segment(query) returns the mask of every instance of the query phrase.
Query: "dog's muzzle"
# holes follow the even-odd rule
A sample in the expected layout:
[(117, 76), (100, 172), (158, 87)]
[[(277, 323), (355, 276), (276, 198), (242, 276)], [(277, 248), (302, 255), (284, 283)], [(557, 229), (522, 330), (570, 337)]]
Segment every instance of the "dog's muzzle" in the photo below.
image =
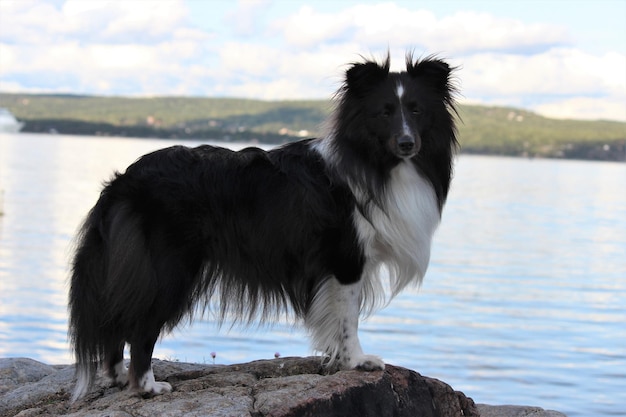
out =
[(414, 156), (419, 150), (421, 143), (412, 136), (405, 134), (397, 138), (397, 148), (399, 156), (408, 157)]

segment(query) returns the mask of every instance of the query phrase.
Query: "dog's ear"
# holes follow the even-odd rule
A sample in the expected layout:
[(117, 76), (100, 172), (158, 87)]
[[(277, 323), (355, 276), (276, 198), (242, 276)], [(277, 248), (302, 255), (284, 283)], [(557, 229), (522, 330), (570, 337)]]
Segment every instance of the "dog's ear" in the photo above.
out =
[(407, 72), (411, 77), (423, 79), (429, 84), (435, 87), (438, 92), (445, 94), (449, 92), (450, 88), (450, 76), (453, 70), (447, 63), (439, 59), (431, 57), (421, 61), (413, 61), (412, 56), (408, 54), (406, 62)]
[(346, 72), (346, 86), (348, 91), (358, 96), (364, 95), (381, 82), (386, 79), (389, 73), (390, 63), (390, 59), (388, 55), (386, 59), (381, 65), (373, 61), (368, 61), (361, 63), (354, 63)]

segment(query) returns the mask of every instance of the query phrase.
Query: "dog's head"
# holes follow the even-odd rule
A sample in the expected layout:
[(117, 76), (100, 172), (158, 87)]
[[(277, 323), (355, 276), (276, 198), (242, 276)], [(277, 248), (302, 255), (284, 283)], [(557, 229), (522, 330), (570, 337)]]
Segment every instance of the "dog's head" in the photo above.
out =
[[(421, 149), (428, 146), (440, 146), (435, 142), (443, 139), (433, 131), (445, 126), (454, 129), (450, 111), (454, 109), (452, 95), (454, 90), (451, 84), (451, 73), (453, 69), (442, 60), (431, 57), (421, 60), (415, 60), (409, 53), (406, 60), (406, 72), (389, 72), (390, 62), (389, 57), (382, 63), (371, 61), (353, 64), (346, 72), (345, 82), (339, 93), (341, 118), (350, 125), (342, 133), (356, 142), (375, 141), (378, 154), (384, 153), (389, 157), (396, 160), (411, 158), (419, 154)], [(372, 153), (372, 143), (353, 143), (353, 145), (369, 147)], [(440, 144), (449, 148), (454, 135), (448, 134), (447, 144)]]

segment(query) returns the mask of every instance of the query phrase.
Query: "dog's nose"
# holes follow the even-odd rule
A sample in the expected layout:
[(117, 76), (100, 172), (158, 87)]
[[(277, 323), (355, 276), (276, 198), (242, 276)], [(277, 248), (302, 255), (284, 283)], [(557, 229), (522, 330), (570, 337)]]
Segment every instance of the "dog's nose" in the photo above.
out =
[(408, 135), (402, 135), (398, 140), (397, 142), (399, 150), (404, 153), (407, 154), (413, 151), (415, 147), (415, 142), (414, 138)]

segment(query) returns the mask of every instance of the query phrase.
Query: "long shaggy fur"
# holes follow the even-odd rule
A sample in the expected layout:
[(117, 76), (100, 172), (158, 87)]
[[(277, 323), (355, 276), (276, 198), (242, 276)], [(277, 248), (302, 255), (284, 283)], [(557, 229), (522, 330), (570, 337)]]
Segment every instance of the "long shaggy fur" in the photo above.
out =
[[(172, 330), (184, 318), (215, 304), (218, 320), (271, 320), (290, 310), (305, 321), (315, 348), (328, 356), (329, 362), (344, 368), (381, 369), (385, 364), (377, 357), (363, 354), (357, 335), (359, 313), (368, 313), (411, 283), (419, 283), (427, 270), (431, 240), (448, 192), (456, 143), (451, 67), (435, 57), (415, 61), (409, 54), (405, 73), (389, 73), (389, 59), (382, 63), (367, 61), (350, 65), (323, 138), (300, 141), (267, 152), (253, 147), (238, 152), (206, 145), (193, 148), (175, 146), (143, 156), (122, 174), (118, 173), (106, 184), (97, 203), (88, 215), (77, 238), (69, 298), (71, 343), (76, 356), (78, 380), (74, 400), (88, 392), (99, 363), (119, 386), (127, 383), (140, 391), (158, 394), (171, 390), (170, 384), (154, 381), (150, 363), (154, 344), (162, 333)], [(128, 373), (123, 366), (123, 348), (128, 342), (132, 356)], [(380, 269), (388, 271), (390, 295), (386, 298)]]

